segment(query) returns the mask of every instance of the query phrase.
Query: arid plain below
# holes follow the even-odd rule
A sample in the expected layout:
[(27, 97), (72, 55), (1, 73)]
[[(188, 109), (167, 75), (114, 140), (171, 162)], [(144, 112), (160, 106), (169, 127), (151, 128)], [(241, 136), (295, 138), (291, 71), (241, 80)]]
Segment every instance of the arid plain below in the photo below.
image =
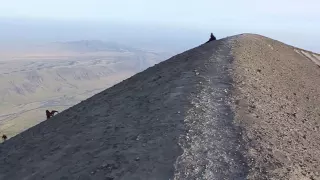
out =
[(45, 109), (62, 111), (95, 94), (169, 57), (171, 53), (149, 51), (138, 49), (115, 43), (92, 40), (93, 41), (83, 40), (84, 41), (61, 42), (48, 43), (42, 45), (12, 49), (8, 49), (0, 51), (0, 120), (0, 134), (6, 134), (9, 138), (39, 123), (46, 119), (45, 113)]

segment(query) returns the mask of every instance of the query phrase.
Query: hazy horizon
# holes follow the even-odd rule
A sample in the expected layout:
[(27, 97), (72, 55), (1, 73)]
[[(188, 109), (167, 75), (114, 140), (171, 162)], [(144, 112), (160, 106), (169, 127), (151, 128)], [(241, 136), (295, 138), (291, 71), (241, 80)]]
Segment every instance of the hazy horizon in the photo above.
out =
[(178, 28), (170, 28), (158, 26), (152, 26), (136, 24), (137, 25), (106, 22), (82, 22), (69, 20), (68, 22), (63, 21), (24, 19), (0, 19), (0, 37), (1, 41), (0, 44), (5, 45), (11, 44), (15, 45), (18, 43), (41, 43), (85, 40), (98, 40), (110, 42), (115, 42), (140, 48), (153, 48), (151, 47), (168, 50), (171, 48), (174, 50), (180, 50), (189, 48), (200, 43), (208, 38), (210, 32), (205, 33), (197, 30), (181, 30)]
[(115, 42), (136, 47), (177, 51), (183, 51), (198, 45), (208, 39), (210, 33), (212, 32), (219, 38), (244, 33), (256, 33), (302, 48), (320, 53), (320, 45), (316, 42), (320, 41), (320, 28), (319, 24), (320, 12), (316, 10), (320, 2), (313, 0), (304, 1), (292, 0), (257, 2), (253, 0), (238, 1), (232, 0), (223, 2), (217, 1), (201, 0), (196, 2), (188, 1), (166, 1), (152, 2), (144, 0), (130, 1), (123, 0), (115, 1), (92, 0), (46, 1), (35, 0), (25, 1), (12, 0), (3, 2), (0, 8), (0, 44), (7, 45), (21, 43), (41, 43), (59, 41), (94, 40), (99, 40)]

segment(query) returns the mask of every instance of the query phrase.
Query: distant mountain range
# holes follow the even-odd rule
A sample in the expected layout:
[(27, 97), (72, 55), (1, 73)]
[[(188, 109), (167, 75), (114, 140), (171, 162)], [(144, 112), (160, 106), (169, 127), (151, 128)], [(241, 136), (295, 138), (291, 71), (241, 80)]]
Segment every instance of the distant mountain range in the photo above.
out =
[(12, 57), (16, 57), (20, 56), (25, 57), (26, 55), (43, 54), (54, 53), (55, 55), (62, 54), (70, 53), (74, 54), (93, 53), (103, 53), (108, 52), (127, 53), (131, 52), (132, 53), (148, 53), (156, 55), (165, 55), (168, 57), (172, 55), (177, 52), (159, 51), (155, 51), (138, 48), (114, 42), (110, 42), (98, 40), (77, 40), (79, 41), (53, 42), (49, 43), (33, 44), (13, 44), (6, 46), (0, 46), (0, 62), (5, 58)]
[(81, 40), (79, 41), (57, 42), (46, 44), (44, 47), (52, 50), (56, 50), (61, 51), (61, 50), (65, 51), (80, 52), (98, 52), (105, 51), (124, 52), (139, 52), (143, 51), (141, 50), (114, 42), (108, 42), (97, 40)]

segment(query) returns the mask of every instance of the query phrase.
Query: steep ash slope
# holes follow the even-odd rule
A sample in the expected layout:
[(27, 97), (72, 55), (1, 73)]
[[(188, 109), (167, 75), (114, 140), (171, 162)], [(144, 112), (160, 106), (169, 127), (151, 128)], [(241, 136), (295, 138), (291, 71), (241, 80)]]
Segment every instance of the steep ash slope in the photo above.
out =
[(241, 154), (242, 148), (239, 144), (239, 130), (232, 124), (233, 116), (227, 103), (227, 99), (231, 86), (231, 79), (228, 74), (228, 66), (231, 62), (229, 42), (225, 39), (210, 43), (183, 53), (144, 71), (98, 94), (63, 112), (55, 117), (36, 126), (7, 141), (0, 146), (0, 179), (60, 179), (167, 179), (175, 177), (179, 179), (192, 179), (196, 178), (215, 179), (227, 178), (234, 179), (238, 177), (243, 180), (247, 171), (244, 160)]
[(319, 55), (296, 48), (262, 36), (250, 34), (243, 34), (211, 42), (180, 54), (154, 66), (86, 100), (50, 119), (28, 130), (0, 145), (0, 179), (131, 179), (219, 179), (290, 179), (297, 180), (319, 179), (320, 140), (319, 125), (320, 84), (319, 80), (320, 74), (316, 59)]

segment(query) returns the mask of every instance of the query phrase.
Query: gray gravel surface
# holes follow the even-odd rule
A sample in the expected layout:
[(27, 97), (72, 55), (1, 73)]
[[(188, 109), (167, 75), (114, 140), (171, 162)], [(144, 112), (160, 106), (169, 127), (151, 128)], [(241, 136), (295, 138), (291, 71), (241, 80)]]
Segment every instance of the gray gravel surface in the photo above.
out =
[[(234, 101), (235, 121), (241, 124), (244, 129), (243, 138), (246, 142), (247, 152), (246, 158), (250, 167), (250, 171), (248, 175), (248, 179), (276, 179), (309, 180), (320, 179), (320, 134), (319, 130), (320, 120), (320, 70), (314, 59), (311, 59), (298, 52), (299, 49), (262, 36), (249, 34), (244, 34), (234, 39), (232, 53), (234, 58), (233, 71), (234, 88), (232, 97)], [(307, 52), (314, 57), (320, 57), (318, 54)]]
[(320, 72), (316, 64), (295, 51), (293, 47), (281, 43), (258, 35), (244, 34), (222, 39), (205, 44), (185, 52), (147, 69), (96, 95), (14, 137), (0, 145), (0, 180), (36, 180), (41, 179), (120, 180), (218, 179), (242, 180), (247, 179), (319, 179), (319, 107), (319, 80)]

